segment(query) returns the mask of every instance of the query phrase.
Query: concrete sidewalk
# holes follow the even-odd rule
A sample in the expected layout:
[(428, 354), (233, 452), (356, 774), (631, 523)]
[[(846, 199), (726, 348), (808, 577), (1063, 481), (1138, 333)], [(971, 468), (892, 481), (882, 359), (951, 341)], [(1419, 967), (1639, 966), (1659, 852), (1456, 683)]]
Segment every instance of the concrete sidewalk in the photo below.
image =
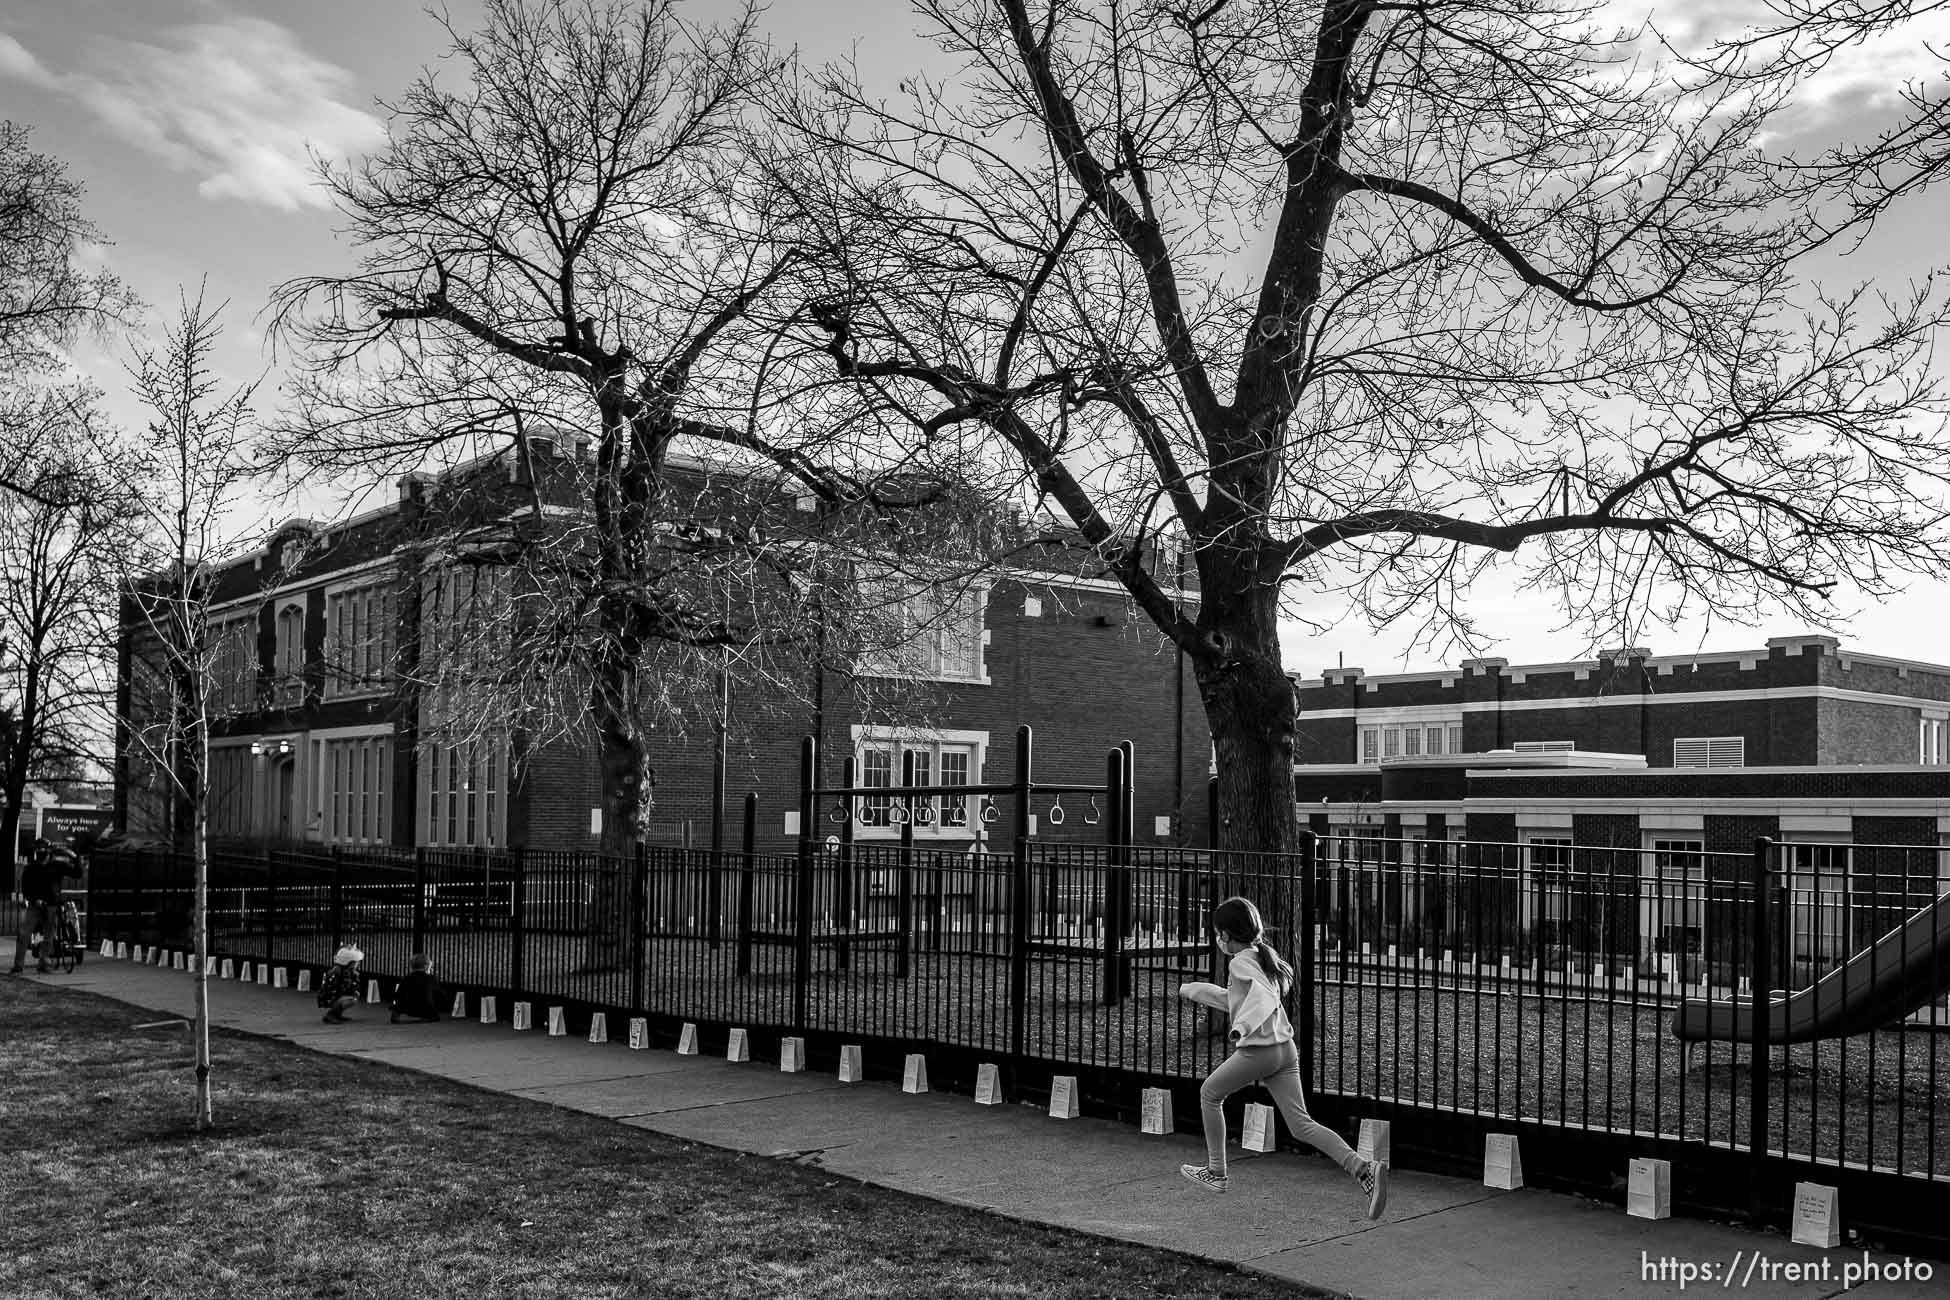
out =
[[(977, 1105), (966, 1096), (902, 1093), (896, 1081), (841, 1084), (829, 1074), (783, 1074), (776, 1067), (546, 1036), (546, 1009), (538, 1004), (533, 1032), (466, 1021), (392, 1026), (381, 1006), (364, 1006), (344, 1025), (322, 1024), (311, 994), (211, 978), (212, 1020), (225, 1029), (286, 1040), (306, 1049), (375, 1060), (723, 1148), (812, 1165), (851, 1178), (1025, 1220), (1186, 1252), (1370, 1300), (1491, 1297), (1618, 1297), (1680, 1292), (1677, 1274), (1655, 1272), (1662, 1258), (1714, 1266), (1713, 1286), (1730, 1265), (1737, 1275), (1724, 1289), (1812, 1298), (1844, 1294), (1842, 1268), (1863, 1253), (1791, 1245), (1782, 1236), (1686, 1219), (1651, 1222), (1581, 1199), (1537, 1191), (1495, 1192), (1467, 1180), (1396, 1170), (1387, 1214), (1370, 1224), (1351, 1180), (1324, 1160), (1286, 1153), (1233, 1156), (1231, 1192), (1219, 1197), (1190, 1186), (1177, 1173), (1178, 1164), (1201, 1159), (1202, 1147), (1191, 1135), (1144, 1136), (1132, 1125), (1103, 1119), (1053, 1120), (1036, 1107)], [(185, 973), (92, 955), (71, 975), (27, 976), (113, 998), (144, 1010), (131, 1021), (192, 1013), (192, 978)], [(1950, 1266), (1936, 1261), (1933, 1281), (1862, 1284), (1848, 1293), (1894, 1299), (1950, 1295)], [(1772, 1265), (1811, 1264), (1827, 1258), (1831, 1281), (1763, 1281)], [(1763, 1262), (1742, 1286), (1738, 1276), (1757, 1255)], [(11, 962), (11, 944), (0, 940), (0, 956)]]

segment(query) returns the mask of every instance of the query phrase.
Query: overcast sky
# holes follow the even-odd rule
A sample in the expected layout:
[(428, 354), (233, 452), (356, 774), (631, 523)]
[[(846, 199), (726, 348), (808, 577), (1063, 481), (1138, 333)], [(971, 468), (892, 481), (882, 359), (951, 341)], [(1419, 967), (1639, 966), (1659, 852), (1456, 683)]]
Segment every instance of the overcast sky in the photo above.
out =
[[(419, 7), (393, 0), (0, 0), (0, 116), (33, 126), (36, 148), (64, 159), (87, 188), (86, 211), (114, 244), (105, 256), (147, 301), (168, 312), (178, 289), (207, 276), (212, 300), (230, 300), (223, 364), (235, 378), (253, 377), (268, 364), (256, 315), (276, 282), (349, 267), (352, 257), (334, 238), (334, 215), (311, 184), (307, 147), (333, 157), (355, 155), (383, 139), (375, 98), (396, 96), (445, 47), (441, 30)], [(763, 21), (777, 42), (818, 63), (858, 44), (864, 70), (911, 70), (920, 50), (912, 34), (919, 25), (901, 0), (776, 0)], [(1817, 133), (1838, 119), (1873, 121), (1901, 77), (1940, 68), (1915, 33), (1853, 57), (1805, 106), (1800, 127)], [(1950, 581), (1921, 586), (1889, 606), (1862, 608), (1842, 639), (1859, 651), (1950, 663)], [(1544, 602), (1489, 585), (1477, 591), (1471, 613), (1502, 640), (1494, 651), (1519, 663), (1578, 658), (1583, 645)], [(1900, 212), (1844, 267), (1839, 278), (1903, 281), (1940, 259), (1950, 200), (1938, 198)], [(1352, 622), (1317, 636), (1294, 627), (1285, 638), (1287, 665), (1312, 675), (1340, 660), (1373, 673), (1440, 666), (1432, 652), (1410, 652), (1403, 635), (1372, 633)], [(1801, 627), (1668, 627), (1639, 638), (1661, 654), (1743, 648)], [(1674, 5), (1668, 28), (1685, 34), (1701, 21), (1732, 22), (1753, 0)], [(121, 389), (120, 354), (80, 357), (110, 391)], [(476, 0), (455, 0), (447, 7), (461, 27), (471, 26)], [(712, 15), (708, 0), (687, 10), (694, 18)], [(126, 421), (134, 412), (118, 398), (110, 407)]]

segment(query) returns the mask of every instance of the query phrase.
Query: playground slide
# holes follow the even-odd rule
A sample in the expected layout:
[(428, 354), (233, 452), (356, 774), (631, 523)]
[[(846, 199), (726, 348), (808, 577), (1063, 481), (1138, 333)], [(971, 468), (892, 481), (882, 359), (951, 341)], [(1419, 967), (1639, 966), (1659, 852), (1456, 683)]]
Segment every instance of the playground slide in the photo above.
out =
[[(1782, 1044), (1848, 1036), (1895, 1024), (1912, 1011), (1950, 993), (1950, 895), (1946, 893), (1807, 988), (1772, 999), (1767, 1017), (1769, 1042)], [(1672, 1033), (1682, 1041), (1754, 1041), (1752, 1001), (1743, 998), (1730, 1001), (1686, 1000), (1679, 1005), (1672, 1022)]]

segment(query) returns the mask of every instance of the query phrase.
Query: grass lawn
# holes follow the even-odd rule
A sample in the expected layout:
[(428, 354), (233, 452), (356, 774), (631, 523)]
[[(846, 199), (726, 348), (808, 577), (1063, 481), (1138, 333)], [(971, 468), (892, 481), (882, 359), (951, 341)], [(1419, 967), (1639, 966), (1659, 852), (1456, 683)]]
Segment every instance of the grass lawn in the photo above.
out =
[(192, 1078), (182, 1031), (130, 1031), (149, 1014), (104, 999), (16, 979), (0, 981), (0, 1086), (8, 1100), (0, 1140), (5, 1250), (0, 1252), (0, 1294), (15, 1300), (49, 1297), (249, 1297), (260, 1300), (372, 1297), (871, 1296), (1256, 1297), (1328, 1295), (1193, 1259), (974, 1212), (832, 1177), (824, 1171), (706, 1148), (601, 1119), (370, 1063), (309, 1052), (284, 1043), (219, 1032), (214, 1041), (217, 1127), (200, 1135), (188, 1126)]

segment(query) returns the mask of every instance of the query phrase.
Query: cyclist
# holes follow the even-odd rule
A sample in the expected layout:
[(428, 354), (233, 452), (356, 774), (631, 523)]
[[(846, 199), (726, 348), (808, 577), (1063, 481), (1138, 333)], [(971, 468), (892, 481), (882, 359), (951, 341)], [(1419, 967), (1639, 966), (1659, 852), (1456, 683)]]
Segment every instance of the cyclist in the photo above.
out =
[[(46, 938), (56, 936), (60, 920), (60, 895), (65, 878), (80, 873), (73, 853), (53, 845), (43, 837), (34, 842), (28, 861), (21, 874), (21, 893), (23, 900), (11, 973), (20, 974), (36, 929)], [(35, 953), (38, 973), (48, 973), (44, 949)]]

